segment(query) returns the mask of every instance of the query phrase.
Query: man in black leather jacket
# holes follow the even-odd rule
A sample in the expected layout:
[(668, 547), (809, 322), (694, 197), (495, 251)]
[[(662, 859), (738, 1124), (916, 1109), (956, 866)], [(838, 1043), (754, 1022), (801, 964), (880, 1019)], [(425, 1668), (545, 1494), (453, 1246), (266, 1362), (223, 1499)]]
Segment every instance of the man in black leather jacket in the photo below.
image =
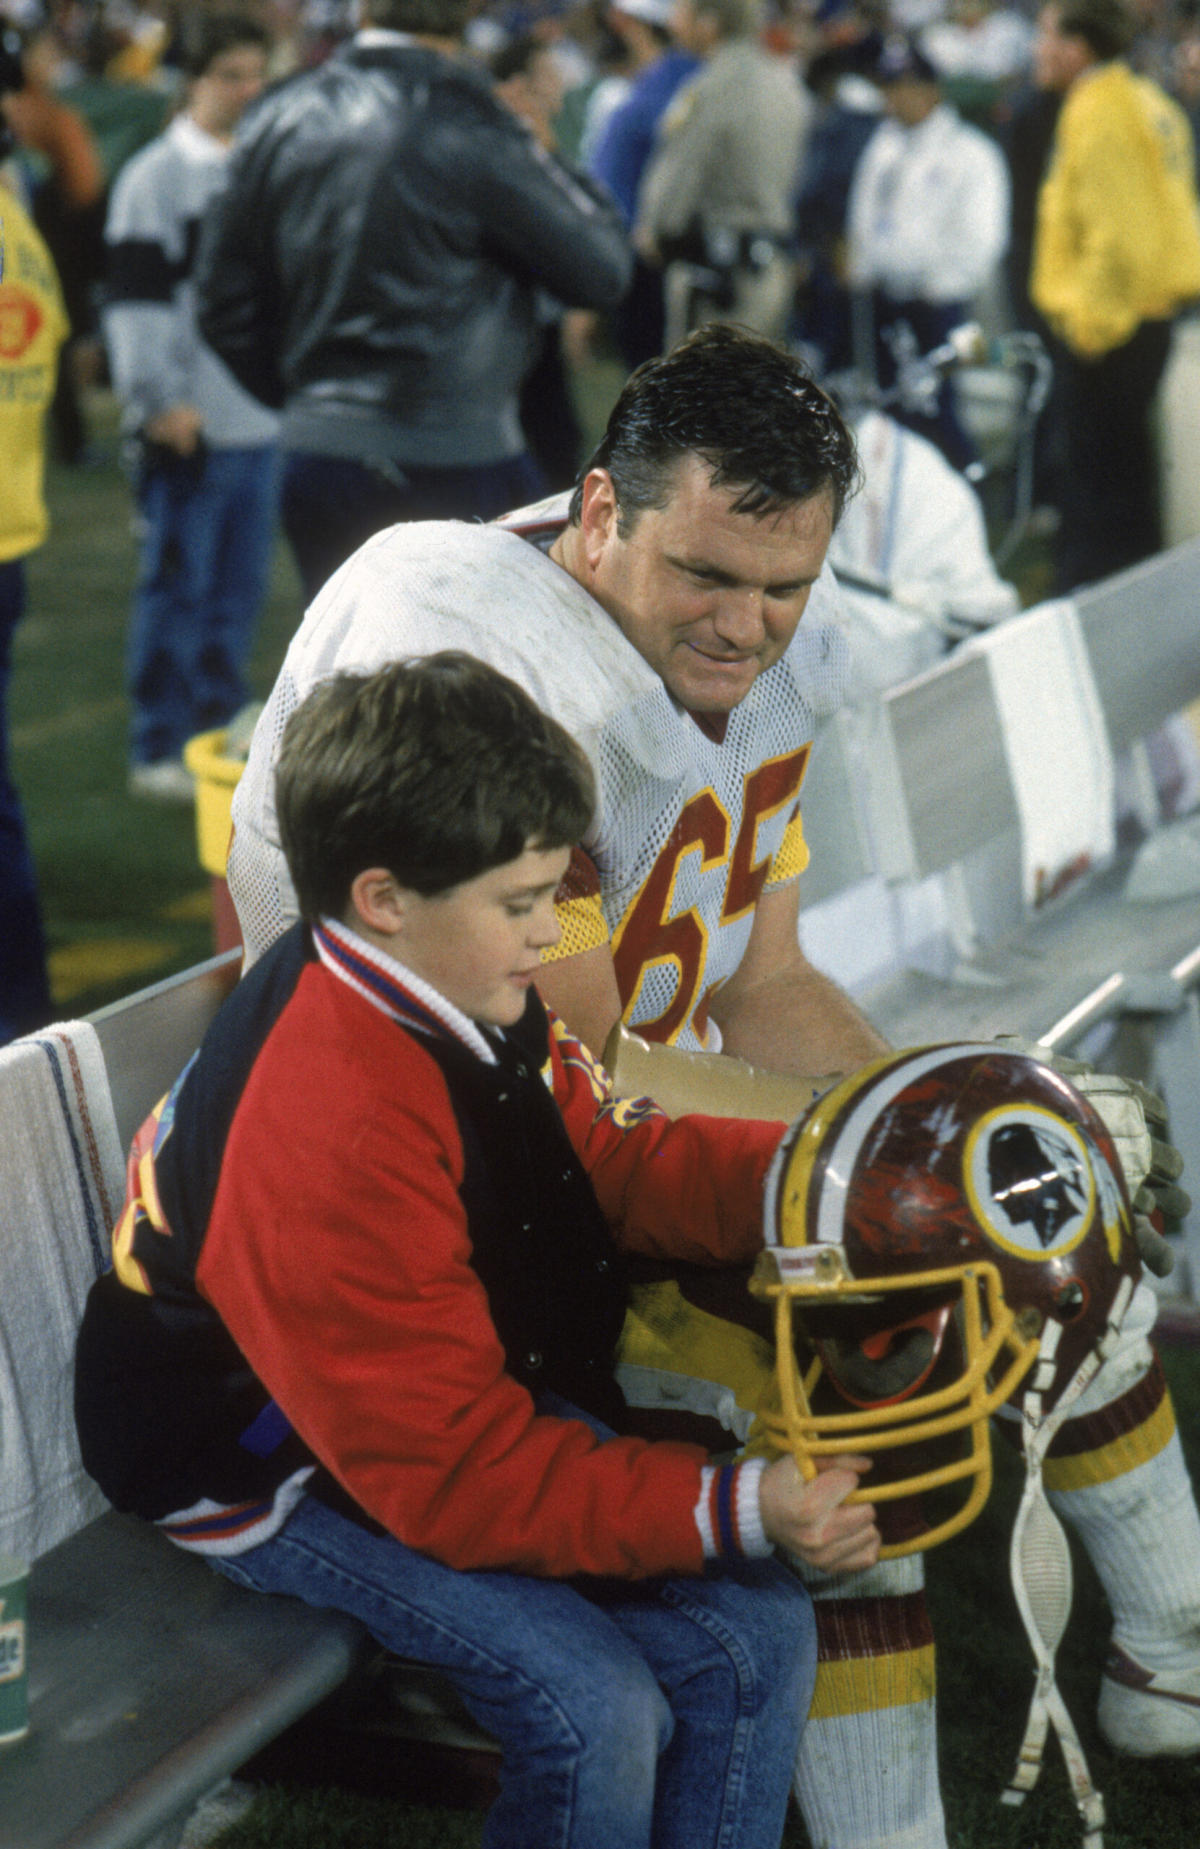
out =
[(461, 52), (472, 0), (368, 0), (368, 25), (320, 67), (279, 86), (247, 114), (232, 155), (229, 184), (203, 225), (196, 268), (202, 333), (249, 392), (283, 412), (284, 522), (309, 600), (332, 571), (372, 533), (401, 519), (489, 517), (545, 492), (521, 429), (517, 396), (540, 342), (539, 290), (570, 306), (611, 309), (628, 286), (632, 259), (620, 214), (603, 189), (546, 153)]

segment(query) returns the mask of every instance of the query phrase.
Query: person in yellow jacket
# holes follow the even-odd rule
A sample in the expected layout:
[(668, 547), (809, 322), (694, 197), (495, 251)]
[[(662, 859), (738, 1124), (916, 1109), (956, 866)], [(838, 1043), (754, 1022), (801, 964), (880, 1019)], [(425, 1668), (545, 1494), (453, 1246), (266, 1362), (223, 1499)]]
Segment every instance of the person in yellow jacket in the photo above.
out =
[[(0, 103), (0, 565), (0, 1043), (44, 1023), (52, 1014), (34, 869), (26, 837), (20, 801), (8, 769), (6, 699), (13, 635), (25, 603), (24, 558), (46, 538), (48, 519), (43, 490), (46, 411), (54, 393), (58, 351), (69, 330), (59, 284), (50, 254), (14, 191), (4, 184), (5, 122)], [(0, 94), (21, 82), (15, 55), (0, 46)]]
[(1052, 330), (1063, 461), (1057, 558), (1058, 588), (1064, 592), (1110, 574), (1159, 550), (1162, 543), (1151, 409), (1170, 349), (1172, 320), (1184, 305), (1200, 296), (1200, 209), (1195, 188), (1192, 134), (1184, 111), (1153, 82), (1135, 73), (1123, 58), (1133, 39), (1137, 21), (1123, 0), (1053, 0), (1040, 13), (1034, 60), (1038, 83), (1064, 98), (1038, 202), (1030, 289), (1033, 302)]

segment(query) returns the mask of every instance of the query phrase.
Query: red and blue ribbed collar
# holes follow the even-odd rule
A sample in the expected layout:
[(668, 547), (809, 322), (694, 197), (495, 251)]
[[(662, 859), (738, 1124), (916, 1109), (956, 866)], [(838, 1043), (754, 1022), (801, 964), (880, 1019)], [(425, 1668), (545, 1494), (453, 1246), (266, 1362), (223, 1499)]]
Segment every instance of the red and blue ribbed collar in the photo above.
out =
[(339, 922), (325, 916), (312, 929), (314, 945), (321, 963), (334, 975), (385, 1014), (406, 1027), (430, 1036), (457, 1040), (488, 1065), (497, 1063), (496, 1055), (478, 1025), (419, 976)]

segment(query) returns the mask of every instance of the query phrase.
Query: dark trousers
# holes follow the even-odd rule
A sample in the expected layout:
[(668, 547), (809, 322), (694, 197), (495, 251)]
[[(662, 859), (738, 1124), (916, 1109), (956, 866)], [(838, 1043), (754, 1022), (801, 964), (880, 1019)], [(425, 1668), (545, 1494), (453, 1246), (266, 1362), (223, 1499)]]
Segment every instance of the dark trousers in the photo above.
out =
[(583, 436), (575, 412), (568, 371), (563, 356), (560, 323), (556, 321), (545, 328), (536, 361), (523, 382), (520, 395), (520, 416), (527, 445), (545, 481), (541, 492), (554, 493), (574, 486), (579, 472)]
[(45, 1024), (53, 1014), (46, 970), (45, 949), (34, 867), (26, 835), (21, 804), (10, 774), (8, 762), (7, 687), (10, 672), (13, 634), (24, 610), (25, 580), (22, 560), (0, 563), (0, 1043)]
[(664, 352), (665, 338), (662, 269), (648, 265), (642, 258), (635, 257), (633, 276), (629, 290), (612, 314), (613, 333), (623, 361), (630, 370)]
[(282, 522), (300, 574), (307, 605), (334, 571), (374, 534), (396, 523), (433, 519), (490, 520), (543, 496), (548, 491), (540, 468), (528, 453), (495, 463), (451, 468), (429, 468), (383, 463), (373, 465), (346, 458), (296, 451), (286, 456), (282, 492)]
[(1157, 456), (1151, 419), (1154, 401), (1170, 352), (1171, 328), (1168, 322), (1145, 322), (1125, 344), (1095, 361), (1084, 360), (1057, 342), (1052, 349), (1056, 377), (1052, 408), (1057, 421), (1063, 472), (1058, 492), (1061, 522), (1056, 544), (1056, 587), (1062, 594), (1128, 567), (1162, 549), (1162, 539)]

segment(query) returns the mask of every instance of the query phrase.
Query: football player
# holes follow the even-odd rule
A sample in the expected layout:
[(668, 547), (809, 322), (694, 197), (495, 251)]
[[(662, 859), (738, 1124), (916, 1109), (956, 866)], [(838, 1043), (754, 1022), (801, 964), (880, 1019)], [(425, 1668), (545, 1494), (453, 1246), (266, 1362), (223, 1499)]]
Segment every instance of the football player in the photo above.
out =
[[(816, 720), (840, 702), (847, 659), (826, 547), (857, 473), (853, 443), (836, 409), (789, 354), (759, 337), (713, 324), (631, 375), (575, 491), (486, 527), (447, 522), (391, 527), (363, 546), (316, 598), (294, 639), (261, 719), (234, 800), (229, 883), (251, 958), (296, 914), (272, 805), (273, 766), (285, 720), (314, 682), (335, 671), (456, 646), (511, 674), (584, 745), (597, 777), (598, 805), (558, 897), (562, 936), (538, 974), (543, 997), (597, 1055), (623, 1022), (650, 1051), (631, 1088), (678, 1107), (790, 1120), (834, 1081), (888, 1051), (883, 1038), (836, 986), (808, 964), (797, 943), (798, 877), (807, 861), (799, 801)], [(1200, 1749), (1200, 1528), (1164, 1381), (1147, 1339), (1156, 1301), (1143, 1287), (1125, 1321), (1122, 1344), (1058, 1438), (1045, 1478), (1084, 1540), (1113, 1604), (1115, 1646), (1101, 1710), (1109, 1740), (1132, 1753)], [(936, 1754), (934, 1650), (919, 1554), (884, 1562), (854, 1586), (817, 1586), (822, 1656), (812, 1719), (802, 1742), (796, 1789), (812, 1838), (834, 1849), (941, 1849), (945, 1836)], [(740, 1347), (702, 1325), (676, 1374), (698, 1373), (704, 1403), (736, 1406)], [(1098, 1105), (1125, 1120), (1119, 1153), (1135, 1196), (1159, 1154), (1130, 1090), (1117, 1083)], [(681, 1328), (668, 1291), (627, 1343), (626, 1362), (653, 1394), (664, 1339)], [(886, 1781), (862, 1776), (870, 1763), (889, 1768)]]

